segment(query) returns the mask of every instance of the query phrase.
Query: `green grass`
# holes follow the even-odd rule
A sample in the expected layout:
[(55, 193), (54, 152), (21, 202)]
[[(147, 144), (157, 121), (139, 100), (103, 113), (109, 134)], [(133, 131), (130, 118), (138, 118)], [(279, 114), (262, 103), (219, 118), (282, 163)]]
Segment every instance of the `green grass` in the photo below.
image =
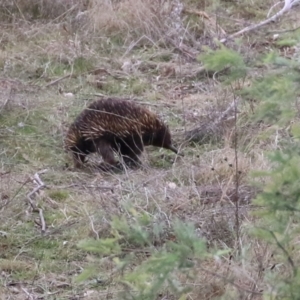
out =
[(68, 197), (69, 196), (69, 192), (66, 190), (56, 190), (58, 191), (53, 190), (48, 193), (48, 196), (52, 199), (60, 202), (64, 202)]

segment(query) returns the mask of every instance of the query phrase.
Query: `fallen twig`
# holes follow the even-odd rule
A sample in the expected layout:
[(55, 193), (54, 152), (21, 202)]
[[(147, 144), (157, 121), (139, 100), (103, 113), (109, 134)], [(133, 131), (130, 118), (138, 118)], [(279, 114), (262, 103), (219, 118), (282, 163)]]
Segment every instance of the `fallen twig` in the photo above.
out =
[(40, 207), (39, 210), (39, 214), (41, 222), (41, 232), (44, 233), (45, 233), (46, 229), (46, 225), (43, 214), (43, 211)]
[(244, 33), (254, 30), (271, 22), (275, 21), (278, 17), (282, 15), (289, 10), (294, 6), (300, 2), (300, 0), (285, 0), (285, 2), (284, 6), (281, 10), (271, 17), (257, 24), (251, 25), (243, 29), (220, 40), (221, 43), (225, 43), (228, 40), (236, 37)]
[(230, 104), (226, 109), (225, 111), (221, 112), (220, 113), (218, 117), (212, 122), (206, 122), (195, 128), (186, 132), (185, 135), (185, 139), (186, 141), (190, 141), (205, 142), (206, 140), (210, 140), (218, 137), (223, 131), (225, 129), (223, 124), (225, 120), (229, 120), (233, 112), (238, 104), (233, 101)]
[(57, 79), (52, 81), (44, 86), (45, 88), (53, 85), (65, 79), (70, 78), (74, 76), (74, 74), (69, 74), (67, 75), (66, 75)]
[(26, 290), (25, 288), (21, 287), (21, 288), (26, 295), (27, 295), (27, 299), (33, 300), (35, 297)]
[(38, 186), (33, 189), (27, 196), (27, 199), (33, 211), (34, 212), (38, 212), (39, 214), (40, 219), (41, 223), (41, 230), (42, 234), (44, 234), (46, 230), (46, 225), (43, 213), (43, 211), (40, 207), (39, 209), (36, 204), (32, 198), (39, 190), (45, 187), (45, 185), (41, 179), (40, 180), (39, 174), (42, 174), (48, 171), (45, 169), (41, 171), (34, 174), (33, 179), (34, 182), (38, 184)]

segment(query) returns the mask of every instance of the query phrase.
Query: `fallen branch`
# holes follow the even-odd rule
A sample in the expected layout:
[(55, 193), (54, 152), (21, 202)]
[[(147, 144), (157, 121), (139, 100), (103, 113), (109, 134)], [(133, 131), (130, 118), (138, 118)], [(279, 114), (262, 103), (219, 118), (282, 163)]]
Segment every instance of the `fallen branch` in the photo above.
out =
[(236, 103), (233, 101), (227, 108), (225, 111), (219, 113), (219, 117), (218, 115), (215, 120), (211, 122), (207, 121), (206, 121), (198, 127), (188, 131), (185, 134), (185, 141), (189, 141), (200, 142), (204, 143), (210, 140), (218, 139), (223, 133), (223, 131), (227, 128), (224, 126), (224, 122), (230, 120), (232, 117), (232, 115), (236, 108)]
[(39, 214), (41, 222), (41, 230), (42, 234), (44, 234), (46, 230), (46, 225), (43, 214), (43, 211), (40, 207), (39, 210)]
[(36, 297), (29, 293), (25, 288), (21, 287), (21, 288), (26, 295), (27, 295), (27, 299), (32, 300), (36, 298)]
[(69, 74), (67, 75), (66, 75), (57, 79), (52, 81), (43, 87), (45, 87), (45, 88), (53, 85), (65, 79), (70, 78), (75, 75), (73, 74)]
[(40, 179), (39, 175), (44, 173), (48, 171), (47, 170), (48, 169), (43, 170), (34, 174), (33, 179), (34, 182), (37, 183), (37, 187), (36, 187), (27, 195), (27, 199), (33, 211), (34, 212), (38, 212), (39, 214), (40, 219), (41, 223), (41, 230), (42, 234), (44, 234), (46, 230), (46, 225), (43, 213), (43, 210), (40, 208), (38, 208), (35, 202), (32, 198), (39, 190), (45, 187), (45, 185), (41, 179)]
[(271, 17), (257, 24), (251, 25), (235, 33), (230, 35), (227, 37), (220, 40), (221, 43), (224, 43), (230, 39), (234, 38), (245, 33), (256, 29), (270, 23), (274, 21), (280, 16), (282, 15), (289, 10), (295, 5), (300, 3), (300, 0), (285, 0), (285, 2), (284, 6), (281, 10)]

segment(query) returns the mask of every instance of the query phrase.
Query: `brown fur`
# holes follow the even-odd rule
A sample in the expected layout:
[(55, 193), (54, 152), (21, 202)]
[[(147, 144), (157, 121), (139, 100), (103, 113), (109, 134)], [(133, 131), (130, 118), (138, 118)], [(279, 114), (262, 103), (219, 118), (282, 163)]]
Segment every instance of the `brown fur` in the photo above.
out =
[(66, 150), (72, 152), (75, 167), (81, 167), (85, 160), (86, 156), (90, 153), (98, 152), (102, 157), (104, 161), (104, 168), (118, 165), (114, 157), (114, 151), (118, 152), (124, 159), (127, 164), (131, 162), (136, 165), (139, 161), (139, 155), (144, 151), (144, 146), (151, 145), (164, 148), (169, 149), (176, 153), (179, 152), (172, 145), (170, 132), (168, 128), (155, 114), (131, 101), (112, 98), (108, 98), (95, 101), (79, 115), (70, 127), (65, 139), (65, 146)]

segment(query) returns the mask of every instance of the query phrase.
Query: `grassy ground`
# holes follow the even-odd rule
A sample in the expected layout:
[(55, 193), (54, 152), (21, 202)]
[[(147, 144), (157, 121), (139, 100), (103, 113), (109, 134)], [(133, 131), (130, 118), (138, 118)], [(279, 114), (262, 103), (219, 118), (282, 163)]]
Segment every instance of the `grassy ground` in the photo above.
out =
[[(233, 100), (232, 89), (224, 86), (217, 80), (196, 71), (201, 67), (200, 63), (162, 41), (163, 33), (159, 31), (161, 24), (153, 16), (143, 20), (144, 15), (149, 16), (148, 7), (139, 2), (127, 17), (129, 1), (124, 1), (116, 14), (112, 8), (105, 13), (95, 5), (88, 8), (83, 17), (88, 15), (90, 21), (73, 19), (75, 12), (67, 7), (57, 16), (53, 10), (46, 20), (47, 6), (38, 12), (28, 9), (24, 0), (19, 7), (6, 7), (1, 11), (6, 17), (0, 27), (0, 208), (1, 212), (0, 237), (0, 291), (1, 299), (114, 299), (123, 286), (118, 283), (119, 275), (108, 258), (102, 265), (101, 277), (105, 279), (102, 283), (92, 280), (82, 283), (74, 283), (74, 278), (86, 267), (94, 263), (96, 258), (77, 247), (78, 243), (87, 237), (99, 238), (109, 236), (112, 215), (132, 218), (128, 205), (139, 213), (145, 213), (166, 228), (177, 218), (194, 222), (201, 235), (206, 238), (210, 247), (218, 246), (224, 249), (231, 249), (230, 255), (224, 255), (221, 261), (207, 261), (194, 269), (199, 278), (191, 282), (182, 277), (182, 285), (192, 287), (187, 299), (212, 299), (222, 296), (226, 299), (246, 299), (250, 291), (256, 290), (251, 299), (261, 299), (260, 290), (266, 287), (262, 279), (262, 267), (267, 268), (273, 263), (269, 248), (249, 237), (245, 229), (256, 221), (251, 214), (251, 202), (256, 190), (250, 186), (252, 170), (264, 170), (269, 168), (264, 152), (277, 147), (277, 136), (268, 134), (273, 128), (254, 128), (247, 125), (251, 115), (251, 103), (241, 103), (238, 123), (242, 131), (237, 148), (233, 145), (234, 124), (229, 123), (219, 142), (183, 143), (184, 132), (196, 127), (213, 111), (225, 109)], [(158, 113), (169, 125), (175, 141), (186, 155), (183, 159), (165, 150), (148, 147), (143, 155), (144, 168), (110, 175), (87, 169), (80, 171), (68, 170), (65, 165), (72, 162), (63, 150), (63, 139), (68, 126), (79, 112), (98, 95), (134, 96), (139, 103)], [(211, 5), (186, 1), (185, 8), (204, 10), (217, 22), (207, 23), (199, 17), (187, 14), (190, 34), (210, 46), (213, 36), (218, 34), (217, 24), (227, 32), (232, 32), (265, 18), (274, 1), (251, 1), (247, 4), (236, 5), (230, 1), (219, 1)], [(240, 40), (239, 51), (249, 60), (274, 46), (266, 36), (265, 30), (290, 28), (296, 12), (276, 25), (271, 25)], [(236, 156), (240, 175), (240, 239), (236, 240), (235, 215), (233, 194)], [(27, 195), (37, 187), (36, 173), (45, 185), (32, 196), (37, 208), (42, 209), (46, 225), (45, 233), (41, 234), (41, 222), (38, 209), (33, 210)], [(167, 289), (160, 299), (175, 299)], [(243, 248), (242, 256), (237, 255), (237, 248)], [(168, 237), (167, 233), (158, 243), (163, 243)], [(140, 255), (138, 263), (145, 258)]]

